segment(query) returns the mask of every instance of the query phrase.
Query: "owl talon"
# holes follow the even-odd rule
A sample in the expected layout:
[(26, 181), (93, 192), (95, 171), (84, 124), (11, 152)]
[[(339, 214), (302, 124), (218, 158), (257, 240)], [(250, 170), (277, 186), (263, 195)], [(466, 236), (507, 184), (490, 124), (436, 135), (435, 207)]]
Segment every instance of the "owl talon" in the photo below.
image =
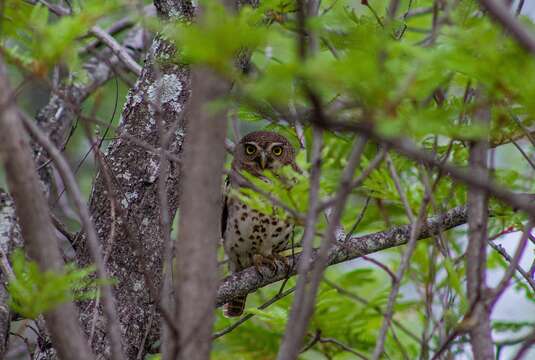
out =
[(280, 264), (282, 268), (288, 272), (290, 270), (290, 266), (288, 258), (282, 255), (277, 254), (273, 254), (272, 256), (276, 264), (278, 265)]
[(256, 253), (253, 257), (253, 264), (259, 274), (262, 278), (266, 277), (270, 277), (277, 273), (277, 265), (274, 259), (270, 256), (264, 256)]

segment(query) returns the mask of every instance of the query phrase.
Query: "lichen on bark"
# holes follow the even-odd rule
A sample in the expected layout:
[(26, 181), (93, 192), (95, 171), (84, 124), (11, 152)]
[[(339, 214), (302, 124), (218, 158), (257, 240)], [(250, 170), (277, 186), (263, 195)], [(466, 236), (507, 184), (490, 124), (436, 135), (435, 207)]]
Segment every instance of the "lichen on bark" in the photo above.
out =
[[(184, 133), (184, 123), (182, 113), (190, 91), (190, 74), (187, 68), (163, 60), (174, 57), (176, 49), (160, 37), (156, 37), (150, 49), (141, 75), (127, 95), (116, 139), (111, 142), (105, 153), (104, 170), (101, 166), (94, 182), (90, 200), (90, 208), (107, 263), (108, 274), (115, 282), (114, 290), (125, 350), (127, 358), (136, 358), (139, 353), (154, 352), (158, 350), (150, 347), (159, 339), (160, 316), (156, 304), (160, 302), (164, 250), (163, 235), (160, 229), (160, 215), (158, 195), (158, 179), (160, 175), (160, 157), (125, 139), (125, 136), (138, 138), (156, 148), (160, 147), (159, 124), (167, 130), (174, 129), (175, 123), (180, 122), (169, 144), (169, 152), (178, 155), (181, 149)], [(81, 315), (85, 330), (89, 334), (94, 323), (95, 329), (92, 347), (96, 353), (106, 357), (109, 351), (103, 314), (100, 305), (95, 317), (95, 300), (82, 304)], [(169, 215), (171, 219), (178, 208), (178, 193), (179, 167), (171, 161), (166, 181)], [(77, 249), (77, 260), (82, 266), (92, 261), (83, 237)], [(114, 218), (110, 205), (110, 191), (119, 205)], [(105, 170), (112, 176), (112, 190), (106, 181)]]

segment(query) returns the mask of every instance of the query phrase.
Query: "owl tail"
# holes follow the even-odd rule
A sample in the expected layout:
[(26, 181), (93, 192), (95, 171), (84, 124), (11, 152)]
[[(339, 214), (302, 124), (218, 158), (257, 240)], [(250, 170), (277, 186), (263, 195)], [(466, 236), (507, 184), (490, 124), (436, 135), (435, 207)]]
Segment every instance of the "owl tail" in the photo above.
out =
[(242, 296), (244, 297), (239, 297), (225, 304), (223, 312), (225, 317), (237, 317), (242, 315), (245, 307), (246, 300), (246, 296)]

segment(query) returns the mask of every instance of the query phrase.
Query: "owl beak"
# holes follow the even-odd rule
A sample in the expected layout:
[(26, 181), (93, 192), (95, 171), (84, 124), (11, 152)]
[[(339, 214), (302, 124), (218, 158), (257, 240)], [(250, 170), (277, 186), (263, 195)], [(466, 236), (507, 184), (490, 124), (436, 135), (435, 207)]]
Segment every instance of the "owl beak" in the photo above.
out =
[(265, 170), (267, 163), (267, 157), (265, 153), (263, 152), (261, 152), (260, 157), (260, 166), (262, 170)]

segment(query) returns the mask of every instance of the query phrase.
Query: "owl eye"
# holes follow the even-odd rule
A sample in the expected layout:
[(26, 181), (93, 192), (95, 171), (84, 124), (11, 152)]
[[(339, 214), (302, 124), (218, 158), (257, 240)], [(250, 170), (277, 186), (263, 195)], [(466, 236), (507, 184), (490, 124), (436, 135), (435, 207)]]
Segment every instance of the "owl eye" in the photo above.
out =
[(257, 150), (255, 146), (253, 145), (247, 144), (245, 147), (245, 151), (247, 155), (253, 155)]
[(276, 156), (280, 156), (282, 154), (283, 150), (284, 149), (280, 146), (274, 146), (272, 149), (272, 153)]

